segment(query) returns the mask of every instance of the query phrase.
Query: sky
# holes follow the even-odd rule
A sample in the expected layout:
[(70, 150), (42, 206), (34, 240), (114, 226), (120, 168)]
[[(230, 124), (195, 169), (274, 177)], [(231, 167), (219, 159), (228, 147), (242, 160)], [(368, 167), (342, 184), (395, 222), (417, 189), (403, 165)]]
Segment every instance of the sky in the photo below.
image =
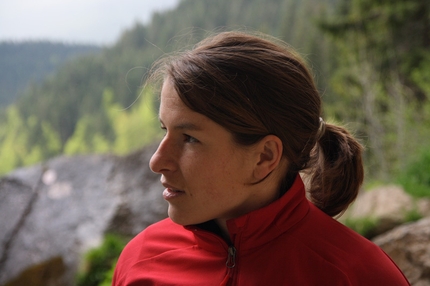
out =
[(109, 45), (114, 44), (124, 30), (131, 28), (138, 21), (145, 24), (149, 22), (153, 12), (174, 9), (180, 0), (0, 0), (0, 41), (47, 40), (77, 44), (86, 44)]

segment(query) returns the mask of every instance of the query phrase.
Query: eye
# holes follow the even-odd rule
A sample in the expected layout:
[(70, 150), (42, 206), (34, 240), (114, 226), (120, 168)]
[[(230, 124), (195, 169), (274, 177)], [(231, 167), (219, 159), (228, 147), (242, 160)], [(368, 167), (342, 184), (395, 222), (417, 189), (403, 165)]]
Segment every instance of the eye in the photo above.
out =
[(162, 129), (164, 133), (163, 136), (165, 136), (167, 132), (167, 128), (164, 126), (159, 127)]
[(184, 142), (189, 143), (196, 143), (200, 141), (195, 138), (189, 135), (185, 134), (183, 134), (184, 136)]

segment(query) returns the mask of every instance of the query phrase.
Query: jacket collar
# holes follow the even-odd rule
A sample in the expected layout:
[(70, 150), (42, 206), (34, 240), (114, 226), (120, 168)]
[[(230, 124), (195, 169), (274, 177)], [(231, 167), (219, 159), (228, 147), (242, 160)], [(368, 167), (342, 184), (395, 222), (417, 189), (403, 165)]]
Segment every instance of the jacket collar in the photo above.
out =
[[(242, 250), (244, 250), (259, 246), (269, 242), (288, 230), (305, 217), (309, 210), (309, 202), (306, 197), (304, 185), (300, 175), (297, 175), (291, 188), (280, 198), (267, 206), (244, 215), (227, 221), (227, 225), (231, 239), (234, 245)], [(229, 245), (219, 236), (207, 231), (202, 230), (195, 226), (188, 226), (186, 229), (193, 231), (198, 245), (205, 249), (213, 251), (225, 251)]]

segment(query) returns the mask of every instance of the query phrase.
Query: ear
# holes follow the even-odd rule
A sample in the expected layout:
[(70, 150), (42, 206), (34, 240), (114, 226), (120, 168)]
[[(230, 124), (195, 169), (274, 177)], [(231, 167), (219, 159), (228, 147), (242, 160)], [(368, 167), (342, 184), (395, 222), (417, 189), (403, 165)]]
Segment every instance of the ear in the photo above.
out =
[(257, 143), (257, 148), (258, 156), (257, 163), (254, 169), (254, 176), (257, 181), (260, 181), (267, 177), (279, 164), (281, 160), (282, 156), (283, 148), (282, 141), (277, 136), (273, 135), (268, 135)]

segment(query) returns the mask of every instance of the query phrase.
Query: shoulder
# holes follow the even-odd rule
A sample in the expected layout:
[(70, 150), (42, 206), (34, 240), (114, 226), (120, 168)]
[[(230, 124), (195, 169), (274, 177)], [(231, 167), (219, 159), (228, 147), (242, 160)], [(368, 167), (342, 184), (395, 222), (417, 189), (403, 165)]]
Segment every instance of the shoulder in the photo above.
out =
[(143, 240), (154, 239), (158, 239), (162, 238), (164, 239), (169, 237), (173, 234), (180, 234), (184, 231), (184, 227), (173, 222), (170, 218), (167, 218), (160, 221), (149, 226), (135, 237), (132, 241), (136, 240), (138, 241)]
[(128, 256), (129, 255), (138, 255), (140, 260), (141, 259), (149, 258), (169, 250), (184, 247), (194, 243), (194, 235), (189, 231), (183, 228), (184, 227), (173, 222), (168, 218), (163, 220), (149, 226), (130, 241), (124, 249), (122, 255)]
[(117, 282), (122, 280), (130, 269), (135, 265), (144, 261), (146, 261), (169, 251), (188, 247), (194, 245), (195, 241), (193, 233), (187, 230), (183, 226), (175, 224), (168, 218), (151, 225), (134, 237), (124, 248), (118, 260), (114, 275), (114, 281), (113, 285), (122, 285)]
[(296, 227), (293, 236), (295, 241), (309, 255), (313, 256), (336, 268), (347, 276), (351, 282), (362, 283), (369, 283), (366, 285), (375, 285), (389, 281), (403, 281), (404, 277), (399, 269), (380, 247), (324, 213), (312, 205), (310, 211), (306, 217), (304, 222)]

